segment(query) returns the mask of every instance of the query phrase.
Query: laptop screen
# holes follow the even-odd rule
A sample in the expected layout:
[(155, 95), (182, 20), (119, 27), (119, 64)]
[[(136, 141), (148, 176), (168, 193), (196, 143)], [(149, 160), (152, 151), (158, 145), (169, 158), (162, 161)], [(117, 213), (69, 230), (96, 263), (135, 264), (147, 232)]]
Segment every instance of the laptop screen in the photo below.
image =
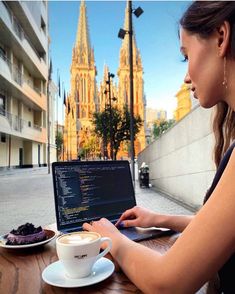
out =
[(75, 161), (73, 162), (57, 162), (52, 164), (56, 214), (57, 226), (59, 230), (64, 230), (81, 226), (84, 222), (105, 217), (111, 220), (117, 218), (126, 210), (136, 205), (133, 186), (130, 172), (129, 161)]

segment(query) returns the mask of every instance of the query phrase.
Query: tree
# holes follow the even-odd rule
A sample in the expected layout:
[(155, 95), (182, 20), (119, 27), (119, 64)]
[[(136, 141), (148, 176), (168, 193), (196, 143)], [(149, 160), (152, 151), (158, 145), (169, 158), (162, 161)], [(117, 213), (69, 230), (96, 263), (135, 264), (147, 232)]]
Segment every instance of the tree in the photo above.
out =
[(57, 148), (59, 156), (60, 156), (62, 152), (63, 138), (63, 134), (60, 132), (58, 132), (55, 139), (56, 148)]
[(171, 119), (169, 120), (163, 120), (159, 121), (159, 120), (154, 122), (153, 131), (154, 139), (156, 139), (168, 129), (175, 123), (175, 120)]
[[(113, 143), (114, 157), (115, 161), (119, 150), (121, 143), (125, 141), (130, 141), (130, 113), (126, 106), (122, 109), (118, 109), (117, 107), (112, 107), (111, 111), (112, 113), (112, 138), (110, 138), (110, 109), (106, 109), (101, 112), (97, 112), (93, 113), (93, 120), (92, 122), (94, 126), (94, 131), (97, 135), (101, 137), (103, 142), (103, 152), (104, 156), (107, 156), (107, 146), (109, 141), (109, 144), (111, 139)], [(133, 117), (134, 133), (134, 139), (135, 139), (143, 123), (139, 115)]]
[(83, 151), (82, 149), (83, 154), (83, 158), (87, 158), (91, 157), (93, 158), (98, 157), (100, 153), (99, 146), (99, 141), (97, 137), (98, 136), (92, 135), (94, 136), (90, 136), (83, 146)]
[(106, 110), (102, 111), (104, 112), (95, 112), (93, 113), (93, 117), (92, 124), (94, 125), (95, 129), (95, 134), (102, 138), (102, 146), (103, 152), (102, 152), (104, 157), (108, 158), (107, 148), (108, 142), (109, 124), (109, 117), (110, 119), (109, 112)]

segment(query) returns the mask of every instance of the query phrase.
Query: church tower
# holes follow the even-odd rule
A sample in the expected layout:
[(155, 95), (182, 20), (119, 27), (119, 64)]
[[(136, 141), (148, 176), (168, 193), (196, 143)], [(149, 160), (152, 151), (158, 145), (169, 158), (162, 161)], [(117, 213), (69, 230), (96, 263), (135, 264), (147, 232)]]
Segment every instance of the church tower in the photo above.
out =
[[(99, 89), (100, 89), (99, 96), (100, 106), (99, 111), (104, 111), (105, 108), (108, 107), (109, 103), (109, 98), (108, 85), (107, 85), (109, 69), (107, 65), (105, 64), (104, 63), (103, 76), (103, 80), (101, 81)], [(112, 106), (114, 107), (118, 106), (118, 99), (117, 86), (114, 82), (113, 79), (110, 79), (110, 86), (112, 102)]]
[[(145, 116), (145, 106), (146, 106), (144, 93), (143, 70), (141, 57), (140, 52), (137, 47), (135, 38), (135, 34), (133, 32), (133, 71), (134, 105), (134, 115), (139, 115), (144, 122)], [(130, 76), (129, 65), (129, 36), (126, 34), (123, 41), (122, 40), (122, 45), (120, 50), (119, 63), (118, 73), (119, 81), (118, 91), (119, 95), (118, 103), (121, 107), (121, 105), (125, 105), (130, 106), (130, 85), (129, 80), (130, 82), (129, 74)], [(146, 145), (145, 132), (145, 125), (143, 121), (143, 125), (140, 130), (135, 141), (135, 154), (137, 155), (140, 151), (144, 149)], [(125, 14), (124, 29), (129, 31), (128, 16), (128, 7), (125, 8)]]
[(186, 114), (190, 112), (192, 108), (192, 104), (190, 94), (190, 88), (187, 84), (183, 83), (180, 89), (175, 96), (177, 99), (177, 107), (174, 112), (174, 117), (176, 121), (178, 121), (182, 119)]
[(94, 51), (91, 47), (85, 1), (83, 0), (80, 6), (80, 13), (75, 45), (72, 54), (72, 62), (70, 71), (71, 75), (70, 85), (71, 83), (70, 94), (67, 100), (66, 111), (64, 139), (65, 148), (64, 149), (66, 159), (75, 159), (79, 156), (79, 151), (90, 137), (92, 113), (98, 110), (97, 90), (96, 81), (96, 70), (94, 56)]

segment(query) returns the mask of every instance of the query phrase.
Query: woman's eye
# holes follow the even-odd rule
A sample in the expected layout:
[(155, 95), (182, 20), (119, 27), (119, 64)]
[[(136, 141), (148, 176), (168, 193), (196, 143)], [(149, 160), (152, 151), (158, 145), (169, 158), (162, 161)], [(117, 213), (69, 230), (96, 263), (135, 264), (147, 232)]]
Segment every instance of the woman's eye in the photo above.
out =
[(187, 62), (188, 60), (188, 56), (186, 55), (184, 55), (184, 60), (183, 58), (182, 62)]

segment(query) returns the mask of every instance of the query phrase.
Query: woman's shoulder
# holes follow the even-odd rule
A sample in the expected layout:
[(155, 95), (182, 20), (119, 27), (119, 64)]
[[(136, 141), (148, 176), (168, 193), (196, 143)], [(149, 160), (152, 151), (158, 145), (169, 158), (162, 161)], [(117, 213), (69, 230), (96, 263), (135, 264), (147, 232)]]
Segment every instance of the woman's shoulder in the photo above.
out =
[[(208, 200), (210, 196), (213, 192), (217, 185), (227, 166), (229, 161), (233, 159), (234, 160), (235, 154), (235, 150), (234, 152), (235, 146), (235, 141), (234, 141), (227, 150), (220, 163), (213, 180), (211, 185), (206, 194), (206, 195), (204, 199), (204, 203)], [(231, 159), (231, 156), (233, 157)]]
[(235, 146), (235, 141), (234, 141), (227, 150), (222, 159), (220, 164), (218, 168), (218, 170), (222, 168), (223, 169), (225, 168), (234, 150)]

